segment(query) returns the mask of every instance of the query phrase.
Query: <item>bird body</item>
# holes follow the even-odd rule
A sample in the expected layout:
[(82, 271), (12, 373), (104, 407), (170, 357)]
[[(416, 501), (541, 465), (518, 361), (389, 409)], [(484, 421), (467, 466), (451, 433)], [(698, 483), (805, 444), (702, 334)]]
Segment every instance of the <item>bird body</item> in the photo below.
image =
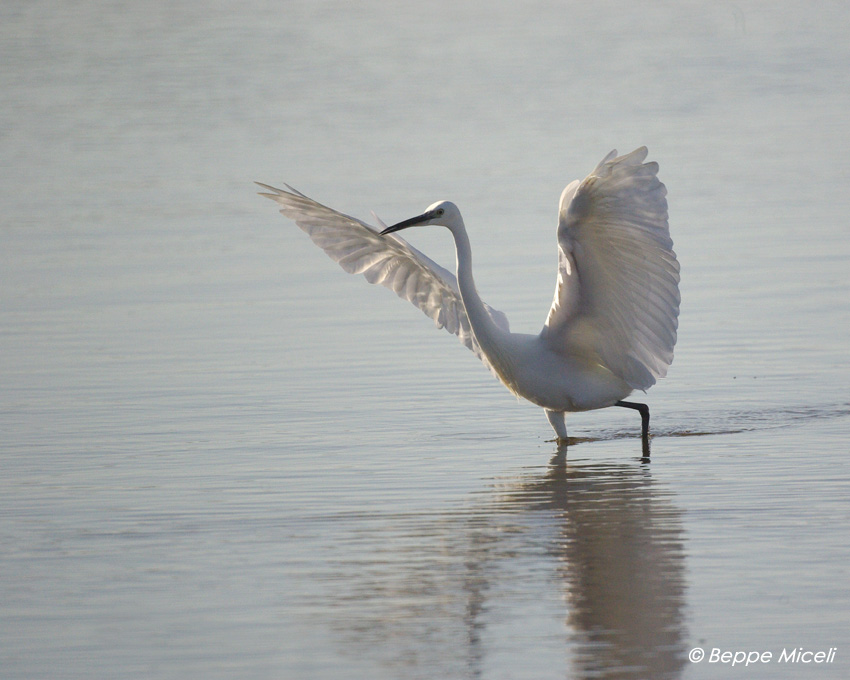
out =
[(500, 339), (497, 348), (485, 347), (485, 351), (497, 365), (497, 370), (502, 381), (513, 393), (543, 408), (558, 412), (572, 412), (592, 410), (613, 405), (633, 392), (631, 387), (605, 367), (577, 356), (564, 356), (552, 350), (539, 335), (512, 333)]
[[(440, 326), (453, 333), (482, 360), (510, 391), (544, 408), (559, 440), (566, 440), (564, 413), (620, 405), (641, 411), (646, 452), (649, 412), (645, 405), (621, 401), (634, 390), (645, 390), (665, 375), (673, 357), (679, 308), (679, 265), (672, 247), (667, 220), (666, 188), (657, 178), (658, 164), (643, 162), (648, 151), (643, 147), (623, 157), (611, 152), (583, 182), (574, 181), (565, 188), (559, 205), (558, 240), (558, 275), (554, 300), (540, 334), (511, 333), (506, 317), (482, 301), (474, 283), (470, 240), (458, 207), (447, 200), (434, 203), (422, 214), (379, 231), (360, 221), (315, 202), (288, 186), (288, 191), (261, 185), (288, 216), (349, 273), (362, 273), (370, 283), (381, 283), (417, 306)], [(455, 277), (394, 233), (402, 229), (428, 225), (446, 226), (454, 238), (457, 260)]]

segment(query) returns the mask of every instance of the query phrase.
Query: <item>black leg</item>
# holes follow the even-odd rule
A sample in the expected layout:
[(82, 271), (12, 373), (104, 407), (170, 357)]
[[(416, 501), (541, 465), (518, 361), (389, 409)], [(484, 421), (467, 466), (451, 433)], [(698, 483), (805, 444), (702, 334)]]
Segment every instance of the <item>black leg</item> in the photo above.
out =
[(650, 417), (648, 405), (634, 402), (619, 401), (614, 405), (633, 409), (639, 411), (642, 420), (641, 427), (641, 435), (645, 457), (649, 457), (649, 421)]

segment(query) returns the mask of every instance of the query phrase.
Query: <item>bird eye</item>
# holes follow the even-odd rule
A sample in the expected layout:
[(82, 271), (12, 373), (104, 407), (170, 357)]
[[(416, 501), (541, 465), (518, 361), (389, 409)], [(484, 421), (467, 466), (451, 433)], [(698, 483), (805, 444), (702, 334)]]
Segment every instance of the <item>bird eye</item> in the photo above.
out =
[(438, 216), (442, 216), (444, 213), (444, 209), (440, 208), (436, 210), (436, 215)]

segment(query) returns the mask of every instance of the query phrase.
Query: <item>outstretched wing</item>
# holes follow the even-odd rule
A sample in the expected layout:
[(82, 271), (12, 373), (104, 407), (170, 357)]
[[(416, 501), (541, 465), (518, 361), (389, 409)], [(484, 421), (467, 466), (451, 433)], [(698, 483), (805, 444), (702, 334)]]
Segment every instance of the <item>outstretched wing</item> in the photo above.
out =
[[(379, 284), (394, 291), (398, 296), (411, 302), (433, 320), (436, 326), (457, 335), (461, 342), (493, 370), (476, 341), (454, 275), (433, 261), (395, 234), (384, 235), (358, 219), (343, 214), (316, 202), (287, 185), (287, 191), (256, 183), (267, 191), (260, 193), (281, 205), (280, 212), (293, 221), (321, 248), (349, 274), (363, 274), (369, 283)], [(508, 331), (508, 323), (504, 314), (487, 306), (487, 309), (496, 325)]]
[(665, 186), (657, 179), (658, 163), (644, 163), (648, 149), (643, 147), (619, 158), (613, 150), (582, 183), (574, 182), (565, 189), (561, 199), (558, 230), (559, 260), (558, 281), (554, 301), (542, 333), (551, 348), (559, 353), (584, 356), (605, 366), (635, 389), (645, 390), (665, 375), (672, 360), (678, 325), (680, 269), (669, 233)]

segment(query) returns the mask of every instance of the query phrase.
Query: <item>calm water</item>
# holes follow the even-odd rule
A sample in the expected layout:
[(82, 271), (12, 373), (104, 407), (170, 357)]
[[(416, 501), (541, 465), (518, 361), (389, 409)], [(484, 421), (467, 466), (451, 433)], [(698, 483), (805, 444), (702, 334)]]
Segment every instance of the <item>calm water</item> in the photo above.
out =
[[(427, 3), (427, 7), (294, 0), (286, 3), (3, 3), (0, 9), (0, 466), (0, 676), (4, 678), (838, 678), (850, 675), (850, 390), (850, 126), (850, 9), (843, 3), (728, 2), (647, 7), (642, 3)], [(588, 172), (614, 145), (622, 152), (646, 143), (669, 191), (672, 232), (683, 268), (680, 338), (670, 376), (648, 393), (655, 432), (652, 463), (640, 462), (637, 414), (620, 410), (573, 415), (567, 422), (578, 443), (558, 455), (542, 411), (512, 398), (458, 342), (390, 293), (346, 275), (255, 192), (251, 180), (287, 183), (350, 214), (402, 220), (442, 197), (459, 203), (471, 231), (479, 290), (523, 332), (540, 328), (554, 289), (556, 201), (565, 183)], [(772, 652), (772, 661), (737, 668), (709, 659), (713, 650)], [(449, 239), (440, 230), (416, 235), (416, 245), (447, 265), (454, 260)], [(827, 664), (779, 662), (783, 649), (838, 650)], [(699, 664), (687, 658), (696, 646), (707, 653)]]

